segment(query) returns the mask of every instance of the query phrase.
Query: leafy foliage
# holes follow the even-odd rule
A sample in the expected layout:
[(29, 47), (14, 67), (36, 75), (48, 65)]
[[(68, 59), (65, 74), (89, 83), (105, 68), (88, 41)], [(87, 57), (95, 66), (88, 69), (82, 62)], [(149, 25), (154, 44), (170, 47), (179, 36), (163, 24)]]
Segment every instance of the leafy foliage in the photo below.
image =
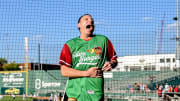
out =
[(13, 62), (13, 63), (8, 64), (4, 65), (3, 64), (3, 69), (4, 71), (13, 70), (20, 70), (19, 65), (19, 64)]
[(7, 60), (3, 58), (0, 58), (0, 65), (7, 64)]
[(0, 58), (0, 71), (4, 70), (3, 69), (3, 65), (6, 64), (7, 64), (7, 60), (3, 58)]

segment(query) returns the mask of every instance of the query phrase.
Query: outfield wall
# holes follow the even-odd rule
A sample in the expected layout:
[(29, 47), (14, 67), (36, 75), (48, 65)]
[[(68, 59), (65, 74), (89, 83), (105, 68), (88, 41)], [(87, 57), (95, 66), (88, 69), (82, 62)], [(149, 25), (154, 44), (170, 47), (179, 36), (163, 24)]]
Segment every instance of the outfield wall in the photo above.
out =
[[(28, 77), (27, 81), (29, 82), (26, 82), (26, 74), (27, 72), (2, 73), (1, 71), (0, 76), (0, 93), (3, 95), (7, 94), (7, 92), (15, 92), (14, 90), (16, 90), (17, 95), (22, 95), (27, 89), (28, 95), (32, 94), (34, 95), (35, 94), (39, 96), (50, 96), (50, 92), (51, 93), (63, 92), (64, 91), (67, 80), (67, 78), (63, 77), (60, 72), (60, 70), (50, 70), (48, 71), (40, 70), (38, 71), (29, 71), (28, 73)], [(132, 72), (110, 72), (104, 73), (105, 82), (104, 84), (105, 92), (105, 96), (114, 95), (113, 93), (117, 93), (119, 97), (120, 96), (130, 96), (128, 95), (124, 95), (128, 92), (126, 88), (129, 83), (132, 87), (135, 82), (144, 84), (146, 83), (148, 84), (149, 79), (149, 75), (152, 74), (158, 79), (160, 79), (156, 77), (162, 77), (161, 75), (169, 74), (170, 72), (147, 71), (145, 72), (139, 71), (136, 71)], [(177, 86), (177, 78), (179, 82), (179, 73), (175, 74), (173, 75), (175, 76), (169, 76), (163, 79), (158, 82), (154, 82), (157, 84), (163, 84), (167, 83), (172, 84), (169, 82), (175, 82)], [(154, 86), (152, 87), (155, 87), (155, 84), (153, 83)], [(10, 89), (12, 88), (17, 88), (15, 89)], [(111, 92), (111, 94), (107, 93), (110, 92)], [(164, 82), (161, 81), (164, 80)], [(176, 72), (171, 72), (174, 73)]]
[[(0, 73), (0, 90), (2, 95), (6, 94), (6, 92), (16, 92), (11, 88), (17, 88), (15, 89), (17, 93), (15, 94), (22, 95), (24, 91), (25, 93), (26, 91), (26, 86), (28, 86), (28, 95), (32, 93), (33, 94), (35, 93), (44, 94), (42, 93), (46, 94), (48, 93), (57, 91), (58, 92), (63, 92), (64, 89), (66, 84), (67, 78), (61, 76), (60, 71), (56, 70), (53, 70), (49, 71), (29, 71), (28, 76), (28, 85), (26, 85), (26, 72), (22, 73)], [(19, 93), (18, 91), (17, 89), (19, 89)]]

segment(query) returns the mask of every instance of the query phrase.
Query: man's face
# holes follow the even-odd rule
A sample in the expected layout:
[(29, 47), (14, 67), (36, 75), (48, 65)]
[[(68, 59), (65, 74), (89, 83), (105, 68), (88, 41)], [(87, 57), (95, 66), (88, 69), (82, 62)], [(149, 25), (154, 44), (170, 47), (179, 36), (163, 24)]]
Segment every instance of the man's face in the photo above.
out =
[(86, 34), (92, 34), (94, 30), (94, 22), (92, 17), (88, 15), (84, 15), (86, 16), (83, 16), (78, 24), (78, 28), (79, 28), (81, 33)]

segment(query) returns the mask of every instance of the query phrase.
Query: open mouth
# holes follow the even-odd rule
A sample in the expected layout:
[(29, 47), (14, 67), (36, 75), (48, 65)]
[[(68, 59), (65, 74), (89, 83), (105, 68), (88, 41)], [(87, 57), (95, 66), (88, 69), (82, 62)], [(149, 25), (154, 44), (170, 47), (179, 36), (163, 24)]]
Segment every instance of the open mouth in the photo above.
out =
[(86, 29), (90, 29), (92, 27), (93, 29), (93, 25), (88, 25), (87, 24)]

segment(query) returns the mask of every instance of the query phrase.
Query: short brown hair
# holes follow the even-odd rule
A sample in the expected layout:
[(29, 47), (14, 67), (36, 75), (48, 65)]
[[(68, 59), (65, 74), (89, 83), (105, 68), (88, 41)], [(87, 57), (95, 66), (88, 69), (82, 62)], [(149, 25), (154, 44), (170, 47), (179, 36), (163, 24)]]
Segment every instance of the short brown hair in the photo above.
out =
[(84, 16), (88, 15), (92, 17), (90, 14), (86, 14), (82, 15), (78, 20), (78, 23), (80, 23), (81, 18)]

